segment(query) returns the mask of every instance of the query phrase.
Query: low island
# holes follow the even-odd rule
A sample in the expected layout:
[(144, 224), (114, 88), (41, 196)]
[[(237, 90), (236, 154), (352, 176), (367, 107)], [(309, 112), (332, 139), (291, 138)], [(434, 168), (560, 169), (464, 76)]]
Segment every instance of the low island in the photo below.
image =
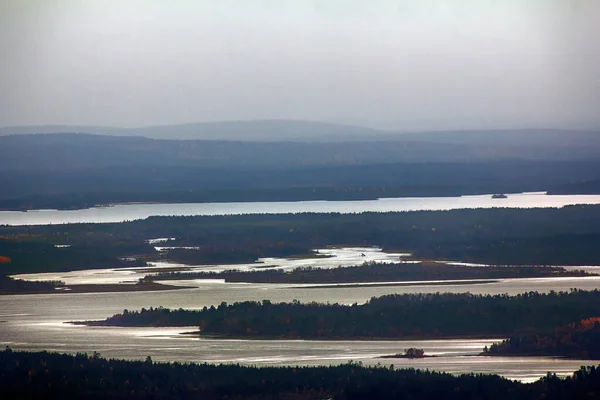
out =
[(431, 355), (425, 355), (425, 353), (423, 349), (413, 348), (407, 348), (403, 353), (399, 353), (391, 355), (386, 355), (379, 357), (382, 358), (391, 358), (418, 359), (423, 358), (436, 357), (437, 356)]
[(557, 323), (562, 325), (600, 315), (600, 291), (573, 290), (569, 292), (527, 293), (513, 296), (505, 295), (490, 295), (454, 294), (449, 293), (388, 295), (371, 299), (368, 303), (348, 305), (315, 303), (272, 303), (267, 300), (261, 302), (247, 301), (229, 305), (224, 302), (217, 306), (204, 307), (200, 310), (170, 309), (159, 307), (133, 311), (125, 310), (121, 313), (100, 321), (77, 321), (73, 324), (93, 326), (163, 327), (199, 327), (195, 334), (205, 337), (260, 339), (266, 338), (327, 340), (334, 339), (370, 340), (375, 339), (478, 338), (501, 338), (527, 331), (545, 332), (553, 329)]
[(576, 270), (569, 270), (561, 267), (545, 266), (488, 266), (484, 268), (450, 264), (442, 262), (428, 262), (422, 261), (413, 263), (388, 263), (366, 262), (358, 266), (349, 267), (327, 268), (301, 267), (290, 271), (279, 269), (241, 271), (237, 270), (231, 270), (220, 272), (187, 272), (171, 271), (148, 275), (143, 279), (150, 281), (184, 280), (193, 279), (222, 279), (226, 282), (305, 284), (327, 284), (381, 282), (460, 280), (486, 280), (518, 278), (565, 277), (582, 277), (595, 275), (584, 271)]

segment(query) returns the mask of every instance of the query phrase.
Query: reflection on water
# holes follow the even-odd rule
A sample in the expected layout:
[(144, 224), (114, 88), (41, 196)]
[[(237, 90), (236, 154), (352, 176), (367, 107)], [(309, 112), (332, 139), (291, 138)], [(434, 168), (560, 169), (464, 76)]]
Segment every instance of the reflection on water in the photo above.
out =
[[(360, 265), (365, 262), (396, 262), (411, 263), (417, 261), (403, 260), (409, 253), (388, 253), (377, 247), (316, 248), (315, 252), (326, 257), (318, 258), (259, 258), (256, 263), (208, 265), (189, 265), (166, 262), (153, 262), (147, 267), (84, 270), (76, 271), (13, 275), (14, 278), (28, 280), (54, 280), (63, 281), (66, 285), (85, 284), (135, 284), (140, 279), (154, 272), (169, 271), (196, 272), (201, 271), (221, 272), (225, 270), (279, 269), (290, 270), (300, 267), (336, 268)], [(568, 290), (572, 288), (595, 289), (599, 287), (598, 282), (599, 277), (591, 277), (536, 278), (501, 280), (492, 281), (485, 279), (468, 281), (473, 282), (481, 281), (476, 285), (472, 285), (465, 281), (431, 281), (409, 282), (411, 286), (419, 291), (429, 292), (433, 288), (437, 291), (445, 291), (449, 286), (451, 291), (458, 287), (462, 292), (469, 291), (476, 293), (508, 293), (513, 294), (532, 291)], [(332, 284), (267, 284), (226, 283), (220, 280), (172, 280), (160, 282), (169, 285), (189, 287), (210, 288), (215, 284), (225, 285), (229, 288), (242, 285), (245, 289), (250, 287), (273, 288), (329, 288)], [(600, 266), (564, 266), (569, 270), (581, 270), (600, 275)], [(365, 283), (340, 284), (340, 289), (344, 286), (369, 286), (380, 285), (386, 282), (363, 282)], [(450, 264), (484, 268), (487, 264), (477, 264), (453, 261), (444, 261)], [(393, 292), (406, 292), (402, 288), (407, 282), (393, 286)], [(447, 283), (444, 285), (433, 285), (436, 283)], [(416, 292), (410, 288), (408, 292)]]
[[(157, 361), (232, 362), (261, 365), (322, 365), (337, 364), (353, 360), (369, 364), (390, 364), (447, 371), (452, 373), (487, 372), (501, 374), (513, 379), (534, 380), (550, 371), (563, 375), (571, 373), (582, 365), (594, 365), (594, 361), (567, 360), (538, 357), (532, 358), (510, 357), (475, 357), (491, 340), (397, 341), (272, 341), (210, 340), (178, 335), (180, 331), (194, 330), (194, 327), (181, 329), (88, 327), (65, 325), (63, 321), (102, 319), (126, 309), (137, 310), (145, 306), (196, 309), (225, 301), (229, 303), (238, 301), (267, 299), (278, 302), (293, 300), (346, 303), (363, 302), (374, 296), (393, 293), (438, 292), (508, 293), (513, 294), (529, 291), (567, 290), (572, 287), (591, 289), (600, 287), (600, 277), (583, 278), (547, 278), (503, 280), (490, 284), (432, 286), (425, 284), (417, 286), (389, 287), (320, 288), (308, 289), (291, 285), (200, 283), (198, 288), (156, 292), (107, 293), (0, 296), (0, 307), (3, 321), (0, 325), (0, 345), (9, 345), (15, 349), (38, 350), (101, 352), (104, 356), (142, 359), (149, 355)], [(397, 353), (408, 347), (419, 347), (439, 357), (416, 360), (376, 358), (384, 355)]]
[[(225, 302), (232, 303), (248, 300), (257, 301), (267, 299), (273, 302), (289, 302), (296, 299), (302, 302), (335, 302), (343, 304), (362, 303), (373, 297), (396, 293), (431, 293), (440, 292), (486, 294), (515, 294), (531, 291), (547, 292), (551, 290), (567, 291), (571, 288), (591, 290), (600, 288), (600, 277), (578, 277), (576, 278), (529, 278), (500, 280), (494, 283), (476, 284), (450, 284), (441, 286), (424, 284), (412, 286), (397, 286), (375, 287), (369, 286), (330, 288), (305, 288), (301, 286), (281, 284), (248, 284), (240, 283), (204, 282), (197, 281), (198, 288), (167, 291), (108, 293), (72, 293), (37, 295), (22, 295), (0, 296), (0, 307), (3, 315), (10, 316), (23, 314), (20, 318), (29, 319), (30, 322), (44, 322), (48, 320), (102, 319), (126, 309), (139, 309), (143, 307), (159, 307), (196, 309)], [(184, 281), (187, 286), (191, 281)], [(3, 325), (0, 323), (0, 334)]]
[[(466, 373), (475, 372), (500, 374), (510, 378), (528, 381), (534, 380), (551, 371), (561, 375), (568, 375), (583, 365), (593, 365), (593, 362), (542, 357), (527, 358), (521, 357), (481, 357), (476, 355), (484, 348), (499, 340), (460, 340), (382, 341), (311, 341), (293, 340), (287, 341), (202, 339), (178, 333), (195, 329), (195, 327), (183, 328), (124, 328), (88, 327), (65, 325), (59, 322), (27, 323), (14, 321), (3, 327), (0, 345), (31, 351), (44, 350), (75, 353), (99, 351), (104, 357), (142, 359), (149, 355), (156, 361), (202, 362), (217, 363), (237, 363), (253, 365), (335, 365), (354, 361), (369, 365), (393, 365), (397, 368), (408, 367), (440, 370), (452, 373)], [(414, 360), (406, 359), (382, 359), (381, 356), (398, 353), (409, 347), (423, 348), (426, 353), (437, 357)]]
[(171, 271), (179, 270), (187, 272), (207, 271), (219, 272), (232, 269), (247, 270), (258, 268), (262, 270), (267, 269), (283, 269), (288, 270), (300, 267), (317, 266), (321, 268), (335, 268), (339, 266), (352, 266), (359, 265), (365, 262), (398, 262), (402, 257), (410, 255), (406, 253), (391, 253), (383, 252), (381, 248), (373, 247), (350, 247), (346, 248), (327, 248), (314, 250), (325, 258), (315, 258), (293, 259), (287, 258), (259, 258), (256, 263), (238, 264), (206, 265), (193, 266), (166, 262), (154, 262), (148, 267), (101, 269), (46, 273), (27, 274), (13, 275), (18, 279), (44, 281), (63, 281), (66, 285), (83, 284), (131, 284), (148, 275), (154, 270), (158, 272), (167, 269)]
[(521, 194), (511, 194), (505, 199), (492, 199), (490, 195), (466, 196), (457, 197), (393, 198), (359, 201), (315, 201), (281, 202), (211, 203), (165, 204), (127, 204), (78, 210), (37, 210), (24, 212), (18, 211), (0, 211), (0, 224), (15, 225), (36, 225), (74, 223), (94, 223), (117, 222), (146, 218), (150, 216), (174, 216), (248, 214), (267, 214), (308, 212), (323, 213), (332, 212), (347, 213), (404, 211), (433, 210), (446, 210), (466, 208), (485, 208), (504, 207), (515, 208), (560, 207), (577, 204), (600, 204), (600, 195), (547, 195), (543, 193), (523, 193)]
[[(268, 299), (274, 302), (289, 302), (295, 299), (305, 302), (315, 301), (348, 304), (365, 302), (372, 297), (395, 293), (470, 292), (478, 294), (516, 294), (529, 291), (567, 290), (577, 288), (590, 290), (600, 288), (600, 277), (503, 279), (490, 283), (467, 284), (447, 281), (441, 286), (423, 282), (410, 286), (368, 286), (330, 288), (326, 285), (303, 285), (228, 283), (202, 280), (169, 281), (164, 283), (198, 287), (191, 289), (149, 292), (0, 296), (0, 346), (9, 345), (15, 349), (69, 352), (99, 352), (106, 357), (142, 359), (149, 355), (156, 361), (239, 363), (255, 365), (333, 365), (355, 360), (368, 365), (378, 364), (431, 369), (457, 373), (479, 372), (500, 374), (510, 378), (528, 381), (535, 380), (550, 371), (562, 375), (570, 374), (582, 365), (595, 365), (593, 361), (570, 360), (542, 357), (482, 357), (476, 355), (496, 340), (381, 341), (314, 341), (216, 340), (178, 334), (195, 328), (116, 328), (73, 326), (62, 322), (76, 320), (103, 319), (125, 309), (137, 310), (143, 307), (159, 307), (195, 309), (225, 302)], [(300, 266), (315, 265), (331, 268), (340, 265), (356, 265), (366, 261), (397, 261), (403, 254), (387, 254), (376, 248), (319, 249), (330, 258), (292, 260), (276, 258), (263, 259), (258, 263), (240, 266), (247, 269), (268, 265), (289, 269)], [(59, 279), (69, 283), (114, 283), (133, 282), (147, 274), (146, 268), (77, 271), (65, 273), (26, 275), (27, 279)], [(402, 359), (382, 359), (378, 357), (401, 352), (408, 347), (418, 347), (437, 357), (414, 360)], [(191, 270), (215, 269), (219, 271), (233, 266), (191, 266)], [(154, 269), (164, 268), (165, 264), (155, 264)], [(599, 267), (586, 267), (593, 271)]]

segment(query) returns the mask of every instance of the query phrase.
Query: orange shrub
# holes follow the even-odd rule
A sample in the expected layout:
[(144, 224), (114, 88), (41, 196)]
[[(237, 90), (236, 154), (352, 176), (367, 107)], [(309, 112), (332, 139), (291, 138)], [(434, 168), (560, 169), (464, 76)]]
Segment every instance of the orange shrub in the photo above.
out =
[(595, 325), (596, 323), (600, 323), (600, 317), (593, 317), (581, 321), (580, 325), (583, 330), (587, 330), (592, 329)]

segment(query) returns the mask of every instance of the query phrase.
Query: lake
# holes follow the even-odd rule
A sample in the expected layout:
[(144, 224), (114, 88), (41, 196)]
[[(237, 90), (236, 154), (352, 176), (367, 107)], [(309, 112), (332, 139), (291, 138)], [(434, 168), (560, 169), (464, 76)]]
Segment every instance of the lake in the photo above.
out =
[[(197, 309), (206, 305), (237, 301), (270, 299), (275, 302), (297, 299), (304, 301), (335, 301), (344, 303), (363, 302), (372, 296), (401, 292), (470, 291), (481, 293), (520, 292), (529, 289), (544, 289), (568, 287), (599, 287), (600, 279), (580, 279), (571, 282), (546, 280), (535, 282), (524, 280), (504, 281), (498, 284), (434, 286), (367, 288), (312, 289), (294, 288), (285, 285), (225, 284), (207, 283), (196, 288), (164, 292), (70, 294), (0, 296), (0, 345), (23, 350), (45, 350), (74, 353), (99, 351), (105, 357), (143, 359), (149, 355), (156, 361), (235, 363), (258, 365), (327, 365), (345, 363), (351, 360), (360, 361), (367, 365), (380, 364), (431, 369), (457, 373), (479, 372), (500, 374), (509, 378), (531, 381), (543, 376), (549, 371), (562, 375), (570, 374), (582, 365), (596, 365), (595, 361), (571, 360), (543, 357), (476, 357), (483, 348), (500, 339), (476, 340), (368, 341), (291, 341), (202, 339), (178, 334), (195, 328), (126, 328), (74, 326), (63, 323), (72, 320), (101, 319), (123, 310), (154, 306)], [(439, 357), (418, 360), (398, 359), (380, 359), (381, 356), (400, 352), (409, 347), (423, 348), (428, 353)]]
[[(268, 299), (273, 302), (289, 302), (295, 299), (304, 302), (336, 302), (344, 304), (362, 303), (375, 296), (397, 293), (471, 292), (477, 294), (516, 294), (533, 290), (543, 292), (554, 290), (567, 291), (572, 288), (591, 290), (600, 288), (600, 276), (584, 277), (502, 279), (492, 282), (469, 284), (459, 281), (444, 281), (442, 286), (417, 281), (411, 286), (374, 287), (366, 283), (357, 287), (322, 287), (316, 285), (226, 283), (222, 281), (187, 280), (163, 282), (169, 284), (196, 287), (172, 291), (34, 295), (0, 296), (0, 336), (0, 345), (26, 350), (50, 350), (73, 353), (98, 351), (105, 357), (143, 359), (149, 355), (156, 361), (227, 362), (257, 365), (326, 365), (344, 363), (352, 360), (370, 364), (393, 364), (397, 367), (418, 367), (457, 373), (481, 372), (499, 374), (510, 378), (531, 381), (551, 371), (561, 375), (569, 374), (583, 365), (594, 365), (598, 362), (544, 357), (477, 357), (484, 347), (500, 339), (476, 340), (370, 341), (287, 341), (204, 339), (178, 334), (195, 328), (125, 328), (72, 326), (63, 322), (75, 320), (103, 319), (125, 309), (136, 310), (146, 307), (159, 307), (195, 309), (225, 302)], [(359, 264), (364, 261), (397, 261), (408, 255), (400, 253), (387, 253), (376, 247), (351, 247), (315, 249), (329, 258), (308, 259), (265, 258), (253, 263), (236, 266), (245, 269), (259, 268), (267, 265), (288, 270), (301, 266), (316, 265), (326, 268)], [(59, 279), (71, 284), (131, 283), (144, 276), (153, 268), (174, 267), (168, 263), (157, 263), (151, 268), (123, 268), (20, 275), (19, 278), (34, 280)], [(409, 347), (418, 347), (437, 357), (418, 360), (378, 358), (385, 355), (398, 353)], [(194, 270), (224, 270), (232, 265), (182, 266)], [(151, 240), (156, 246), (167, 246), (169, 241)], [(598, 267), (588, 266), (583, 268), (598, 273)]]
[(556, 208), (578, 204), (600, 204), (600, 195), (547, 195), (543, 192), (530, 193), (509, 194), (507, 199), (492, 199), (490, 195), (451, 197), (432, 197), (386, 198), (374, 200), (354, 201), (310, 201), (288, 202), (257, 202), (170, 204), (125, 204), (76, 210), (42, 210), (20, 211), (0, 211), (0, 224), (11, 225), (40, 225), (74, 223), (98, 223), (121, 222), (129, 220), (143, 219), (153, 216), (178, 216), (256, 214), (300, 213), (304, 212), (321, 213), (399, 212), (404, 211), (465, 209), (502, 207), (511, 208), (531, 208), (552, 207)]
[[(429, 282), (415, 282), (410, 286), (373, 287), (366, 283), (357, 287), (331, 287), (323, 285), (256, 284), (193, 280), (171, 281), (163, 283), (195, 287), (190, 289), (151, 292), (81, 293), (0, 296), (0, 346), (10, 346), (15, 349), (36, 351), (43, 350), (73, 353), (98, 351), (105, 357), (143, 359), (149, 355), (156, 361), (235, 363), (255, 365), (328, 365), (359, 361), (367, 365), (394, 364), (396, 368), (405, 367), (425, 368), (453, 373), (492, 373), (525, 381), (535, 380), (550, 371), (562, 375), (568, 375), (583, 365), (596, 365), (598, 361), (572, 360), (547, 357), (487, 357), (477, 356), (485, 346), (501, 339), (471, 340), (367, 341), (336, 341), (205, 339), (179, 334), (197, 328), (125, 328), (72, 326), (65, 321), (103, 319), (126, 309), (138, 310), (144, 307), (159, 307), (196, 309), (225, 302), (269, 300), (273, 302), (289, 302), (295, 299), (304, 302), (336, 302), (344, 304), (362, 303), (375, 296), (397, 293), (471, 292), (477, 294), (515, 294), (531, 291), (547, 292), (551, 290), (567, 291), (572, 288), (591, 290), (600, 288), (600, 276), (585, 277), (502, 279), (471, 284), (459, 281), (444, 281), (442, 285), (433, 285)], [(376, 247), (315, 249), (327, 258), (309, 259), (264, 258), (257, 262), (235, 266), (244, 269), (260, 268), (268, 265), (276, 268), (289, 269), (311, 265), (329, 268), (354, 265), (367, 261), (388, 262), (402, 260), (407, 254), (387, 253)], [(53, 273), (18, 275), (19, 278), (35, 280), (57, 279), (72, 284), (132, 283), (149, 273), (149, 267), (89, 270)], [(401, 352), (408, 347), (419, 347), (435, 357), (416, 360), (402, 359), (382, 359), (378, 357)], [(181, 266), (193, 270), (221, 270), (233, 267), (229, 265)], [(150, 240), (156, 247), (169, 246), (168, 238)], [(175, 267), (168, 263), (155, 263), (153, 268)], [(598, 273), (598, 266), (585, 266), (587, 270)]]
[[(196, 328), (124, 328), (72, 326), (63, 322), (75, 320), (103, 319), (124, 309), (137, 310), (143, 307), (159, 307), (197, 309), (224, 301), (231, 303), (238, 301), (267, 299), (273, 302), (289, 302), (295, 299), (302, 301), (335, 302), (347, 304), (364, 302), (372, 297), (395, 293), (440, 292), (495, 294), (500, 293), (516, 294), (531, 290), (544, 291), (578, 288), (590, 290), (600, 288), (600, 277), (571, 278), (505, 279), (493, 283), (465, 284), (458, 282), (447, 282), (442, 286), (429, 285), (426, 281), (413, 286), (370, 287), (306, 288), (301, 285), (255, 284), (192, 281), (181, 281), (184, 285), (194, 284), (196, 288), (171, 291), (116, 293), (22, 295), (0, 296), (0, 345), (25, 350), (48, 350), (73, 353), (98, 351), (105, 357), (143, 359), (149, 355), (157, 361), (229, 362), (256, 365), (325, 365), (345, 363), (350, 360), (360, 361), (366, 364), (393, 364), (397, 367), (415, 367), (458, 373), (478, 372), (499, 374), (512, 379), (531, 381), (543, 376), (549, 371), (562, 375), (570, 374), (582, 365), (596, 365), (598, 361), (570, 360), (546, 357), (476, 357), (483, 347), (501, 339), (475, 340), (376, 341), (292, 341), (202, 339), (178, 334)], [(437, 357), (418, 360), (398, 359), (379, 359), (382, 355), (398, 353), (409, 347), (418, 347)], [(103, 277), (110, 281), (123, 281), (124, 275), (114, 280), (106, 270)], [(93, 271), (83, 272), (72, 278), (75, 282)]]

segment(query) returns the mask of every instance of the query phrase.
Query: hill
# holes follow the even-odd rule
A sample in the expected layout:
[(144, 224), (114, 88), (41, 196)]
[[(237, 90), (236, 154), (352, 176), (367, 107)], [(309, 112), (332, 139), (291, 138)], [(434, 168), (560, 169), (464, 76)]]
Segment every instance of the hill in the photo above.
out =
[[(302, 122), (270, 121), (183, 125), (172, 129), (191, 137), (199, 125), (218, 136), (232, 137), (246, 133), (252, 141), (217, 140), (157, 139), (138, 136), (118, 136), (102, 134), (67, 133), (26, 134), (25, 127), (16, 134), (0, 136), (0, 199), (11, 199), (0, 205), (4, 209), (85, 207), (96, 204), (144, 201), (176, 202), (371, 199), (382, 197), (437, 196), (532, 191), (547, 191), (553, 193), (598, 193), (600, 189), (600, 132), (542, 130), (534, 131), (444, 132), (419, 133), (398, 135), (348, 126)], [(150, 134), (160, 137), (168, 126), (137, 131), (119, 130), (110, 132), (116, 134)], [(260, 134), (264, 138), (286, 138), (286, 141), (259, 141)], [(302, 135), (304, 142), (291, 140)], [(52, 127), (40, 127), (42, 131), (50, 131)], [(42, 198), (33, 196), (60, 196), (55, 198)]]
[(385, 130), (362, 126), (312, 121), (274, 119), (268, 120), (226, 121), (193, 123), (130, 128), (72, 125), (51, 125), (0, 127), (0, 136), (13, 135), (70, 133), (83, 133), (116, 136), (131, 136), (155, 139), (236, 141), (253, 142), (299, 142), (312, 143), (357, 141), (361, 142), (376, 141), (400, 141), (404, 143), (442, 144), (492, 146), (506, 146), (516, 148), (533, 146), (541, 148), (549, 148), (597, 146), (600, 139), (600, 131), (572, 129), (528, 129), (430, 131), (410, 132)]
[(61, 133), (78, 133), (99, 134), (117, 136), (138, 136), (156, 139), (201, 140), (252, 141), (290, 141), (313, 142), (370, 139), (377, 135), (385, 135), (387, 132), (364, 127), (311, 121), (281, 120), (251, 120), (249, 121), (225, 121), (153, 126), (133, 128), (125, 128), (94, 126), (79, 126), (57, 125), (4, 127), (0, 129), (0, 135), (44, 134)]
[[(173, 140), (157, 139), (135, 136), (117, 136), (75, 133), (0, 135), (0, 170), (63, 169), (99, 168), (109, 166), (154, 165), (210, 166), (278, 166), (346, 165), (392, 163), (470, 162), (521, 160), (568, 161), (597, 159), (600, 152), (600, 133), (583, 131), (571, 132), (563, 131), (503, 132), (447, 132), (381, 136), (377, 135), (361, 140), (347, 140), (349, 132), (340, 132), (335, 134), (339, 140), (319, 143), (307, 141), (303, 142), (287, 141)], [(291, 126), (299, 135), (300, 126)], [(270, 131), (269, 136), (274, 136), (275, 129)]]

